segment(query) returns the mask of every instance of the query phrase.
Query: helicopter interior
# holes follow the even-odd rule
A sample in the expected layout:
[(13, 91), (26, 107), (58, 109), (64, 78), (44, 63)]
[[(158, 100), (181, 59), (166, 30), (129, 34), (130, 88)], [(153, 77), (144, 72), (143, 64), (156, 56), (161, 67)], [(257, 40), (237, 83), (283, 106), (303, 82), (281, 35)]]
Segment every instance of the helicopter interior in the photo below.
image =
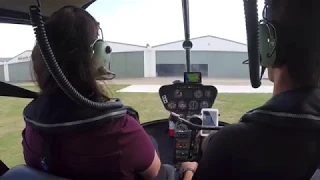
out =
[[(175, 166), (184, 161), (191, 160), (197, 160), (200, 156), (200, 141), (202, 140), (194, 135), (202, 128), (201, 119), (198, 117), (192, 117), (192, 115), (199, 114), (202, 108), (206, 108), (212, 106), (217, 95), (217, 89), (213, 86), (201, 85), (201, 73), (189, 72), (190, 60), (190, 50), (192, 47), (192, 43), (189, 39), (188, 33), (186, 33), (188, 37), (183, 45), (187, 52), (187, 71), (184, 75), (185, 79), (184, 82), (178, 81), (171, 85), (164, 85), (159, 91), (159, 95), (162, 100), (164, 106), (171, 114), (169, 118), (177, 126), (176, 130), (175, 137), (168, 136), (168, 118), (147, 123), (142, 124), (147, 133), (155, 138), (158, 144), (160, 157), (163, 164), (169, 164)], [(0, 19), (3, 23), (26, 24), (31, 24), (35, 27), (35, 31), (38, 36), (41, 32), (37, 32), (37, 28), (51, 13), (65, 5), (64, 3), (53, 3), (50, 1), (38, 1), (36, 6), (30, 7), (29, 11), (31, 17), (29, 17), (27, 5), (33, 5), (37, 1), (25, 1), (25, 6), (16, 6), (13, 0), (9, 4), (2, 0), (0, 7)], [(25, 165), (19, 165), (2, 174), (1, 179), (20, 179), (21, 177), (33, 179), (63, 179), (34, 169)], [(7, 96), (25, 98), (33, 98), (37, 97), (37, 93), (2, 82), (1, 91), (0, 95)], [(100, 104), (89, 101), (82, 97), (82, 103), (89, 103), (97, 108), (120, 107), (119, 103), (113, 106), (109, 104)], [(79, 6), (85, 8), (95, 1), (69, 1), (68, 4)], [(183, 1), (184, 15), (185, 20), (188, 21), (188, 1)], [(47, 49), (42, 51), (49, 52), (45, 59), (51, 59), (54, 63), (54, 58), (50, 57), (50, 46), (43, 44)], [(79, 99), (79, 95), (71, 97), (69, 92), (64, 91), (73, 99)], [(42, 42), (37, 36), (37, 42)], [(71, 86), (68, 82), (64, 85)], [(58, 82), (60, 85), (66, 82)], [(40, 36), (45, 37), (45, 33)], [(222, 121), (220, 124), (225, 125)], [(59, 76), (58, 72), (55, 76)], [(212, 128), (217, 130), (217, 127)]]
[[(186, 70), (184, 81), (176, 81), (172, 84), (162, 86), (159, 91), (159, 97), (163, 104), (164, 108), (170, 112), (169, 118), (157, 120), (142, 124), (146, 132), (158, 141), (160, 158), (162, 163), (171, 165), (178, 167), (181, 162), (188, 161), (198, 161), (201, 157), (201, 153), (200, 146), (202, 138), (197, 136), (200, 130), (218, 130), (229, 124), (219, 120), (219, 126), (207, 126), (203, 125), (200, 115), (201, 109), (211, 107), (213, 105), (218, 93), (217, 89), (211, 85), (203, 85), (201, 82), (201, 73), (194, 72), (190, 72), (190, 51), (192, 48), (192, 43), (190, 39), (189, 27), (188, 0), (182, 0), (183, 13), (184, 17), (185, 39), (183, 46), (186, 52)], [(86, 8), (96, 0), (68, 0), (64, 1), (42, 0), (37, 2), (36, 0), (26, 0), (22, 1), (12, 0), (0, 0), (0, 23), (25, 24), (34, 26), (37, 37), (46, 65), (61, 88), (69, 97), (80, 104), (90, 107), (100, 109), (104, 109), (108, 108), (115, 109), (123, 106), (121, 102), (107, 103), (101, 103), (93, 102), (81, 96), (66, 79), (56, 62), (53, 54), (49, 45), (45, 43), (46, 39), (45, 31), (41, 27), (46, 18), (57, 10), (66, 5), (71, 5)], [(253, 88), (257, 88), (261, 85), (260, 76), (260, 69), (259, 54), (257, 46), (258, 40), (256, 33), (258, 31), (257, 0), (249, 1), (245, 0), (244, 4), (246, 19), (248, 39), (248, 48), (250, 76), (251, 83)], [(0, 179), (7, 179), (11, 180), (20, 179), (42, 179), (63, 180), (64, 178), (54, 176), (34, 169), (25, 165), (19, 165), (8, 170), (0, 175)], [(33, 98), (37, 97), (37, 93), (12, 85), (0, 81), (0, 96), (6, 96), (24, 98)], [(175, 127), (175, 133), (173, 137), (169, 135), (170, 128), (169, 125), (172, 121)], [(36, 5), (31, 8), (30, 5)]]

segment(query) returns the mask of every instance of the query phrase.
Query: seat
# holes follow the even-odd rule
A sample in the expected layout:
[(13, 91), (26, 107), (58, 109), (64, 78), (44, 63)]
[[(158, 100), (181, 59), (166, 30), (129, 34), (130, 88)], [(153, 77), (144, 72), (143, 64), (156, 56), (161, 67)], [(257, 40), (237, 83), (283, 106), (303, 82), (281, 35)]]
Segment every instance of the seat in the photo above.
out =
[[(27, 166), (25, 165), (19, 165), (12, 168), (0, 177), (0, 180), (47, 180), (70, 180), (65, 178), (59, 177), (43, 172)], [(173, 166), (167, 165), (162, 165), (161, 168), (164, 171), (166, 171), (165, 176), (166, 176), (166, 180), (175, 180), (175, 169)], [(160, 179), (163, 180), (163, 178)]]
[(320, 169), (317, 169), (310, 180), (320, 180)]
[(2, 176), (1, 175), (0, 180), (41, 180), (69, 180), (64, 178), (63, 178), (52, 175), (35, 169), (27, 166), (25, 165), (19, 165), (12, 168), (8, 171)]

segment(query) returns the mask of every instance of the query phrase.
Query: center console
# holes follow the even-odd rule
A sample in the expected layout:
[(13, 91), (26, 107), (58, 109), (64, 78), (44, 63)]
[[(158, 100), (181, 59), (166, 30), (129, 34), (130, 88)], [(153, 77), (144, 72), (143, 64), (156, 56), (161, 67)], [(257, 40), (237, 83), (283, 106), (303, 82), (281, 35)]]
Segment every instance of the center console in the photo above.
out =
[[(159, 90), (159, 95), (163, 104), (165, 109), (171, 112), (178, 114), (185, 119), (190, 119), (193, 115), (197, 115), (200, 117), (197, 119), (201, 119), (200, 114), (202, 109), (211, 108), (217, 96), (217, 90), (215, 86), (209, 85), (205, 85), (201, 84), (201, 73), (197, 72), (189, 72), (184, 74), (184, 82), (177, 82), (173, 84), (167, 85), (162, 86)], [(175, 163), (178, 164), (182, 162), (188, 161), (192, 161), (196, 159), (200, 153), (200, 143), (201, 139), (197, 136), (200, 134), (198, 130), (191, 129), (185, 124), (176, 120), (174, 126), (175, 150)], [(195, 124), (202, 125), (202, 121), (198, 122), (192, 122)]]
[(176, 131), (175, 134), (175, 151), (176, 163), (178, 162), (182, 162), (186, 161), (189, 157), (189, 151), (191, 144), (191, 139), (192, 131), (190, 130), (186, 130), (182, 131)]

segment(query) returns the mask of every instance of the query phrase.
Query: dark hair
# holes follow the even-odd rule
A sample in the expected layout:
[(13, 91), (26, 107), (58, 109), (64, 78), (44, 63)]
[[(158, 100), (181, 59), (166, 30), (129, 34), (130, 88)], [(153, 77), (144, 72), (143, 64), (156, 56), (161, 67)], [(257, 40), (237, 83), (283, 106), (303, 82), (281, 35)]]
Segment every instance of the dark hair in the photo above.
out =
[(277, 38), (277, 43), (276, 52), (277, 60), (285, 61), (283, 65), (287, 67), (291, 79), (294, 86), (299, 87), (319, 87), (320, 85), (320, 26), (319, 20), (320, 16), (320, 0), (266, 0), (269, 7), (267, 11), (267, 17), (276, 28)]
[[(98, 22), (86, 11), (76, 7), (66, 6), (53, 14), (45, 23), (45, 27), (50, 44), (57, 61), (65, 75), (72, 85), (83, 95), (87, 97), (93, 94), (100, 96), (103, 96), (96, 81), (93, 70), (95, 65), (91, 58), (92, 54), (92, 50), (90, 46), (98, 36), (99, 26)], [(34, 75), (37, 83), (42, 93), (51, 94), (61, 91), (59, 87), (49, 72), (41, 55), (40, 50), (37, 44), (32, 51), (32, 59)]]

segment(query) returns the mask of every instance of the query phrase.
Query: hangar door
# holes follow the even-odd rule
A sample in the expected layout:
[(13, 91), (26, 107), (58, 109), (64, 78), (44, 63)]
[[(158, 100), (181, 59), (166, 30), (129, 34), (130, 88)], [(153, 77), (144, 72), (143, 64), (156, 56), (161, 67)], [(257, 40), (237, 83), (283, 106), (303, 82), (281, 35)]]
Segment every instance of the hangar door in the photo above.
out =
[[(180, 76), (183, 76), (183, 74), (186, 70), (186, 65), (184, 64), (157, 64), (156, 66), (157, 76), (160, 77)], [(196, 72), (201, 72), (203, 77), (207, 77), (208, 75), (208, 65), (206, 64), (192, 64), (191, 63), (190, 70)]]
[(4, 65), (0, 65), (0, 81), (5, 81), (4, 67)]
[(142, 52), (138, 51), (140, 52), (120, 52), (114, 53), (111, 55), (111, 59), (109, 67), (110, 67), (111, 71), (112, 71), (116, 74), (116, 78), (139, 78), (144, 77), (144, 54), (143, 50)]
[(31, 71), (30, 61), (26, 61), (28, 62), (24, 62), (11, 64), (8, 65), (9, 75), (9, 77), (10, 81), (15, 82), (27, 82), (32, 81), (31, 75)]

